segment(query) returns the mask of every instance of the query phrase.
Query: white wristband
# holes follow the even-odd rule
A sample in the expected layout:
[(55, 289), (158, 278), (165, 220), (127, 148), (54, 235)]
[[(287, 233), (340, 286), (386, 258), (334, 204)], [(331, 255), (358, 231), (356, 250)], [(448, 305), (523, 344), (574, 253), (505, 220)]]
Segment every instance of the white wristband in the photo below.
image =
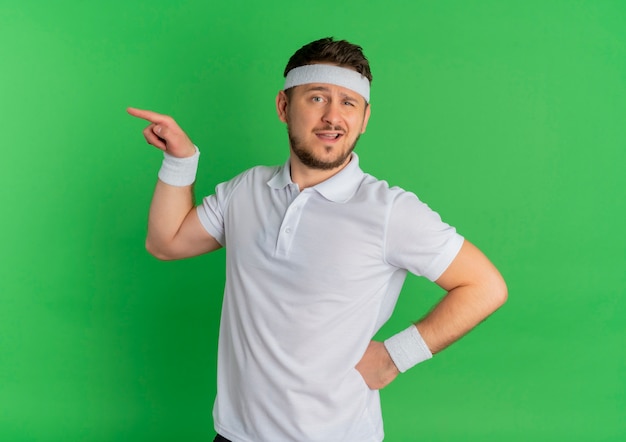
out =
[(410, 327), (384, 341), (385, 346), (392, 359), (399, 371), (403, 373), (417, 364), (431, 358), (433, 356), (425, 341), (424, 341), (415, 325), (411, 325)]
[(158, 178), (165, 183), (174, 186), (181, 187), (191, 185), (195, 181), (199, 158), (200, 153), (197, 147), (195, 145), (196, 152), (192, 157), (180, 158), (176, 157), (164, 152), (164, 158), (160, 169), (158, 173)]

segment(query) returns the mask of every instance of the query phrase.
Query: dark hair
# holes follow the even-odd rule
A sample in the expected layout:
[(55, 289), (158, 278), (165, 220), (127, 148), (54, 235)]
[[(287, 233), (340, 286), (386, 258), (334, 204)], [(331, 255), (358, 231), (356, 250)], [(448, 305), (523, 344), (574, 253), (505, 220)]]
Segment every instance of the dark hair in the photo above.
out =
[(327, 37), (312, 42), (302, 47), (291, 56), (284, 71), (285, 78), (288, 72), (294, 68), (306, 65), (323, 62), (332, 63), (341, 66), (351, 68), (367, 78), (371, 83), (372, 77), (368, 60), (364, 55), (361, 47), (350, 43), (345, 40), (336, 41), (331, 37)]

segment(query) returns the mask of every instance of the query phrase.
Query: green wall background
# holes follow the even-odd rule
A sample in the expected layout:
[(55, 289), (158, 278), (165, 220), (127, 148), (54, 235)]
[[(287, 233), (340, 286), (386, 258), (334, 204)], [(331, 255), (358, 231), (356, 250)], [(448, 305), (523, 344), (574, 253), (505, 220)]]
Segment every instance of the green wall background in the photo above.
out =
[[(124, 113), (128, 105), (172, 114), (203, 150), (197, 196), (211, 193), (214, 185), (253, 165), (282, 163), (288, 154), (285, 129), (275, 116), (273, 99), (282, 82), (281, 72), (291, 52), (311, 40), (330, 35), (362, 44), (373, 66), (373, 117), (358, 148), (365, 171), (414, 191), (489, 255), (509, 282), (510, 299), (503, 309), (450, 349), (395, 380), (382, 394), (388, 441), (626, 441), (625, 261), (626, 1), (319, 1), (314, 3), (231, 1), (0, 1), (0, 193), (2, 205), (0, 229), (0, 441), (212, 441), (211, 409), (215, 390), (215, 353), (223, 281), (223, 252), (181, 262), (161, 263), (149, 256), (143, 246), (148, 206), (161, 155), (142, 141), (142, 124)], [(393, 318), (380, 333), (388, 337), (425, 313), (442, 292), (419, 278), (409, 278)]]

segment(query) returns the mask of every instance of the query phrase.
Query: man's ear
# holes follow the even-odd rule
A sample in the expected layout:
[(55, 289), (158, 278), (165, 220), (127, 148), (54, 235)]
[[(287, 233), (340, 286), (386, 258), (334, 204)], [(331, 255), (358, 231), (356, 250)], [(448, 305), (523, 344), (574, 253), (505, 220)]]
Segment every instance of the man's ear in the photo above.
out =
[(365, 110), (364, 118), (362, 127), (361, 132), (361, 134), (365, 133), (366, 129), (371, 113), (371, 104), (368, 103)]
[(277, 113), (279, 118), (282, 122), (287, 123), (287, 112), (288, 98), (284, 90), (278, 92), (276, 99), (276, 107)]

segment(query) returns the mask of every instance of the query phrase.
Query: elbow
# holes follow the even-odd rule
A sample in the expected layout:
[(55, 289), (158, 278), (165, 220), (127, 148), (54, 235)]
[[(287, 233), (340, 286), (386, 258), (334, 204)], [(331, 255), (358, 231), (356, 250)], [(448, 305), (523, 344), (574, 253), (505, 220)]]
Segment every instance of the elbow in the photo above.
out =
[(148, 238), (147, 238), (145, 243), (145, 247), (148, 252), (153, 256), (159, 260), (164, 261), (169, 261), (174, 260), (177, 258), (174, 256), (165, 249), (157, 245)]
[(508, 289), (505, 281), (499, 273), (492, 284), (492, 289), (491, 289), (493, 304), (494, 302), (494, 310), (496, 310), (502, 306), (506, 302), (508, 298)]
[(477, 287), (480, 294), (481, 303), (486, 314), (490, 315), (504, 305), (508, 298), (508, 289), (505, 281), (499, 272), (494, 267), (493, 271), (483, 275), (483, 279), (479, 282)]

